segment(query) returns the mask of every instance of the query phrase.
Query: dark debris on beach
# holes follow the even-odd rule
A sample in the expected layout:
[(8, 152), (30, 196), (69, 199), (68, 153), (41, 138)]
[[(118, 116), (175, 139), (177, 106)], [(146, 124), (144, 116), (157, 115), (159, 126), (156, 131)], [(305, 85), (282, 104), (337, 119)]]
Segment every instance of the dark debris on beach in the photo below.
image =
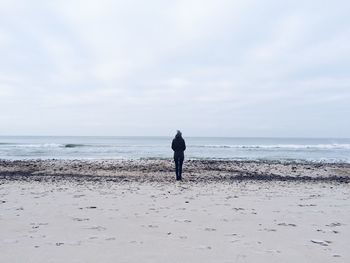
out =
[[(87, 181), (101, 181), (124, 182), (134, 181), (139, 182), (170, 182), (174, 180), (174, 166), (172, 160), (158, 159), (124, 160), (64, 160), (56, 159), (44, 160), (38, 159), (36, 160), (0, 160), (0, 180), (51, 181), (64, 180)], [(350, 164), (342, 163), (304, 163), (269, 161), (238, 161), (216, 160), (187, 160), (184, 165), (184, 182), (223, 182), (248, 180), (265, 181), (293, 181), (308, 182), (312, 181), (319, 182), (327, 182), (350, 183)]]

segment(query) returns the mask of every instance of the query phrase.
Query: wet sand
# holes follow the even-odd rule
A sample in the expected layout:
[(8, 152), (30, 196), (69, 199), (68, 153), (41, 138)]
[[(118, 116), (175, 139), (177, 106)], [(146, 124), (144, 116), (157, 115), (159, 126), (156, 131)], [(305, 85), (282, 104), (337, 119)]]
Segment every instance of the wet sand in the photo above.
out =
[(346, 164), (315, 164), (197, 161), (185, 163), (184, 182), (175, 182), (171, 160), (118, 161), (114, 160), (86, 161), (69, 161), (57, 160), (33, 161), (0, 161), (0, 248), (1, 262), (350, 262), (350, 252), (347, 248), (350, 241), (350, 186), (347, 179), (349, 168)]

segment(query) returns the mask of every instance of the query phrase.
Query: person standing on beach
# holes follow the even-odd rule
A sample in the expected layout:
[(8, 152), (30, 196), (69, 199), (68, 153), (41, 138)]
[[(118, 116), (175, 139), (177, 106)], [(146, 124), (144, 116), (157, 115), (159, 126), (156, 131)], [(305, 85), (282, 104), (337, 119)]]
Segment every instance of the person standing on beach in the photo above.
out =
[(171, 147), (174, 152), (175, 169), (176, 173), (176, 180), (182, 180), (182, 167), (184, 159), (184, 152), (186, 149), (186, 147), (185, 140), (183, 139), (181, 131), (177, 130), (177, 135), (176, 133), (175, 137), (172, 142), (172, 147)]

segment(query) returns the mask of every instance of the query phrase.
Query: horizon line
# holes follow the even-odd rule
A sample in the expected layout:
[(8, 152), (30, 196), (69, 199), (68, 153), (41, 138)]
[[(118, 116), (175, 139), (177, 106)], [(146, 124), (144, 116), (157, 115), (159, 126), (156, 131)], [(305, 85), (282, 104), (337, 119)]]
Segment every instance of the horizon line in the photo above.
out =
[[(323, 137), (325, 136), (318, 137), (296, 136), (295, 137), (289, 136), (205, 136), (189, 135), (183, 137), (187, 138), (227, 138), (258, 139), (350, 139), (350, 137)], [(130, 137), (140, 137), (138, 138), (145, 137), (153, 138), (158, 137), (171, 138), (174, 136), (172, 135), (1, 135), (0, 133), (0, 137), (122, 137)]]

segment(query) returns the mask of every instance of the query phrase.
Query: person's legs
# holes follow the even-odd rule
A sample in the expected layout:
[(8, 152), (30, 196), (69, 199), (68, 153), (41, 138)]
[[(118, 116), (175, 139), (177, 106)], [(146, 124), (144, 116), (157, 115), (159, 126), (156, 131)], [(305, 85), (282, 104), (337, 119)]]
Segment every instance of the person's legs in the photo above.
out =
[(185, 158), (178, 158), (179, 161), (177, 162), (179, 162), (178, 167), (178, 179), (176, 180), (182, 180), (182, 167), (184, 159)]
[(175, 166), (176, 179), (178, 180), (179, 172), (179, 160), (178, 162), (179, 158), (174, 158)]

